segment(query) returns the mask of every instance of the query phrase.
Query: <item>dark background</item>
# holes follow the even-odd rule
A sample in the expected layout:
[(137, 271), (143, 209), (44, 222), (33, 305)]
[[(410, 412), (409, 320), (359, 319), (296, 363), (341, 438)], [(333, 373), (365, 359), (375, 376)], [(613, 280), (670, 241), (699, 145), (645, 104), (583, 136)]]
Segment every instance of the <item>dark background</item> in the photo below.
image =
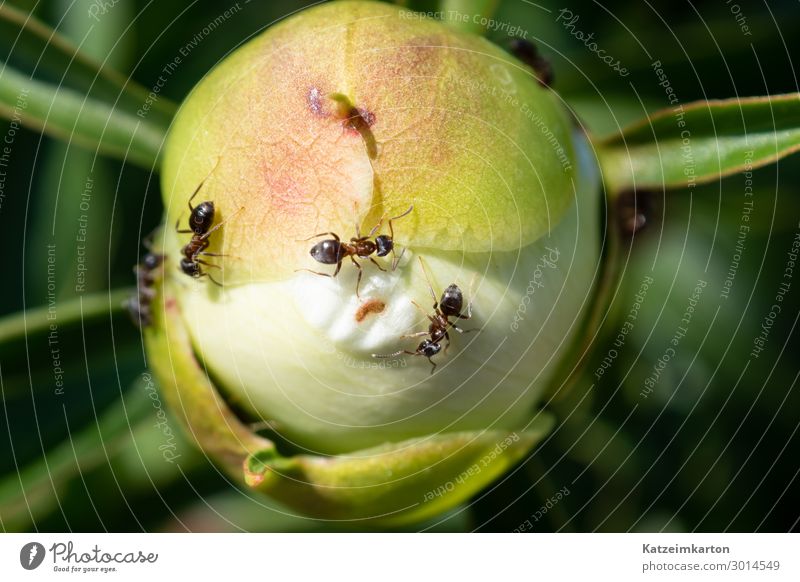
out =
[[(796, 531), (800, 514), (798, 352), (797, 326), (800, 280), (797, 274), (759, 359), (748, 354), (773, 301), (800, 217), (798, 156), (753, 172), (755, 202), (750, 231), (729, 299), (718, 298), (736, 244), (745, 182), (740, 174), (693, 190), (651, 194), (657, 213), (626, 259), (623, 283), (585, 379), (571, 397), (553, 405), (563, 422), (524, 464), (465, 507), (419, 528), (446, 530), (512, 531), (527, 521), (533, 531)], [(148, 400), (139, 332), (121, 315), (86, 325), (66, 324), (59, 326), (59, 354), (64, 370), (64, 396), (53, 397), (52, 353), (45, 334), (32, 329), (24, 343), (0, 344), (0, 378), (4, 405), (0, 420), (0, 528), (7, 531), (304, 530), (331, 530), (336, 526), (286, 515), (270, 501), (241, 493), (183, 439), (176, 443), (181, 468), (163, 461), (153, 402)], [(744, 36), (727, 2), (691, 3), (678, 1), (539, 3), (551, 12), (518, 0), (504, 0), (495, 20), (518, 24), (554, 64), (556, 88), (594, 132), (602, 135), (669, 104), (649, 64), (660, 59), (681, 101), (797, 92), (799, 10), (796, 0), (737, 3), (752, 35)], [(135, 283), (131, 269), (141, 253), (139, 239), (159, 223), (161, 210), (157, 174), (21, 129), (16, 132), (0, 215), (0, 245), (5, 275), (0, 290), (0, 316), (47, 305), (47, 244), (56, 244), (56, 292), (60, 305), (76, 297), (74, 243), (86, 175), (92, 175), (87, 292), (130, 287)], [(152, 87), (162, 69), (194, 35), (231, 5), (209, 1), (187, 3), (127, 1), (112, 5), (97, 23), (87, 14), (91, 1), (13, 1), (143, 86)], [(204, 73), (231, 50), (284, 15), (310, 3), (240, 1), (241, 10), (184, 59), (162, 92), (178, 104)], [(642, 384), (672, 336), (697, 279), (709, 281), (690, 329), (651, 396), (641, 398)], [(654, 277), (636, 327), (609, 372), (593, 385), (594, 371), (614, 338), (644, 276)], [(622, 79), (555, 21), (561, 7), (581, 16), (577, 24), (631, 72)], [(565, 487), (570, 493), (540, 515), (548, 500)], [(0, 135), (8, 134), (9, 122), (1, 121)], [(509, 38), (490, 33), (492, 39), (504, 44)]]

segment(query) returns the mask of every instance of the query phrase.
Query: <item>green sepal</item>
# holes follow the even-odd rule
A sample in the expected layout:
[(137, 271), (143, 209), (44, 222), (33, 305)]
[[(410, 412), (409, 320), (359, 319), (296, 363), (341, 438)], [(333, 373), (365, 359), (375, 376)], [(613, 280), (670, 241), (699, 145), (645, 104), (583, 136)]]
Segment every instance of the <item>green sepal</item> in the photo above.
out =
[(516, 432), (495, 431), (447, 433), (417, 438), (332, 457), (300, 455), (289, 458), (280, 457), (271, 449), (251, 455), (244, 463), (245, 480), (248, 485), (303, 513), (322, 519), (355, 520), (370, 520), (395, 525), (416, 521), (436, 515), (468, 500), (522, 459), (549, 431), (554, 423), (551, 416), (541, 412), (527, 430)]

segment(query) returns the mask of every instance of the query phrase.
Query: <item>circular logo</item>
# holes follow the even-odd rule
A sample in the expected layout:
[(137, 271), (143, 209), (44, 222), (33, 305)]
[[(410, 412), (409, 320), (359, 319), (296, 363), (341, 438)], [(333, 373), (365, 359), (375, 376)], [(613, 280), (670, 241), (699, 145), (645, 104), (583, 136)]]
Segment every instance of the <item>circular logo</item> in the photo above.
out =
[(41, 565), (45, 557), (45, 549), (43, 545), (37, 542), (30, 542), (23, 546), (20, 552), (20, 562), (23, 568), (27, 570), (32, 570)]

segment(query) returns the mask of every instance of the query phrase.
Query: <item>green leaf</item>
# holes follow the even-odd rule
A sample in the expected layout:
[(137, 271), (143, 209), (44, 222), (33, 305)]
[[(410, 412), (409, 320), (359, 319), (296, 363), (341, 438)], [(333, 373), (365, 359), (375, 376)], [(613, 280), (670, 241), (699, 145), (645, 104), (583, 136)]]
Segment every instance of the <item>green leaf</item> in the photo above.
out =
[(0, 526), (5, 531), (24, 531), (30, 529), (30, 525), (58, 507), (65, 488), (75, 477), (84, 475), (125, 449), (130, 441), (132, 426), (146, 418), (153, 410), (152, 403), (144, 390), (129, 392), (98, 417), (96, 421), (70, 435), (67, 440), (38, 460), (0, 479)]
[(91, 100), (75, 91), (34, 80), (7, 67), (0, 75), (0, 116), (10, 119), (12, 123), (20, 124), (62, 140), (108, 155), (133, 162), (147, 169), (152, 169), (158, 165), (160, 151), (166, 135), (166, 129), (113, 108), (104, 103)]
[(660, 111), (629, 127), (617, 135), (597, 143), (607, 189), (613, 192), (631, 189), (687, 188), (744, 170), (769, 164), (800, 149), (800, 94), (783, 95), (718, 101), (703, 101)]
[[(79, 326), (84, 323), (95, 318), (99, 318), (123, 310), (124, 302), (133, 292), (129, 289), (125, 289), (88, 295), (66, 302), (58, 303), (57, 319), (59, 327)], [(35, 334), (46, 333), (53, 321), (47, 316), (51, 313), (48, 307), (40, 307), (17, 313), (0, 318), (0, 347), (7, 348), (9, 344), (22, 341)]]
[[(0, 318), (0, 364), (4, 386), (4, 399), (9, 400), (28, 393), (33, 385), (38, 390), (53, 390), (52, 358), (51, 350), (54, 346), (60, 348), (62, 356), (73, 355), (71, 359), (64, 359), (63, 366), (68, 372), (70, 378), (79, 378), (85, 369), (83, 346), (85, 337), (108, 337), (110, 324), (117, 323), (113, 346), (101, 341), (90, 343), (88, 355), (94, 364), (101, 362), (100, 355), (112, 357), (111, 348), (115, 348), (118, 353), (132, 346), (137, 337), (133, 325), (120, 313), (124, 307), (124, 302), (132, 293), (131, 289), (85, 295), (71, 300), (58, 300), (54, 297), (51, 305), (31, 309)], [(58, 343), (51, 346), (48, 335), (54, 331), (51, 326), (55, 326)], [(111, 360), (110, 370), (121, 367)], [(119, 317), (118, 321), (110, 321), (113, 316)]]
[(0, 9), (0, 115), (11, 121), (105, 154), (128, 159), (147, 168), (155, 167), (166, 131), (177, 107), (160, 95), (154, 100), (148, 97), (149, 91), (81, 53), (75, 46), (38, 20), (4, 3)]
[[(96, 154), (63, 142), (55, 142), (46, 147), (41, 158), (37, 203), (32, 209), (32, 219), (28, 236), (36, 243), (25, 245), (27, 264), (36, 264), (42, 253), (45, 242), (51, 242), (58, 249), (67, 249), (69, 254), (54, 264), (59, 299), (67, 299), (79, 294), (76, 285), (89, 292), (107, 288), (107, 274), (101, 270), (84, 267), (107, 263), (109, 255), (113, 256), (118, 236), (109, 241), (116, 229), (103, 228), (110, 224), (113, 199), (110, 195), (91, 196), (96, 192), (104, 193), (115, 191), (117, 178), (109, 171), (107, 160), (96, 160)], [(76, 43), (80, 43), (83, 54), (96, 59), (105, 57), (126, 69), (129, 59), (128, 40), (133, 40), (132, 35), (125, 36), (125, 30), (132, 16), (127, 9), (129, 5), (121, 5), (104, 15), (102, 26), (95, 26), (95, 20), (86, 16), (99, 9), (93, 0), (57, 0), (57, 9), (63, 16), (58, 27), (64, 36)], [(43, 269), (28, 269), (26, 273), (26, 288), (37, 294), (47, 286), (47, 278), (53, 274)], [(79, 286), (76, 276), (79, 272), (81, 276)], [(88, 228), (89, 220), (96, 227)]]

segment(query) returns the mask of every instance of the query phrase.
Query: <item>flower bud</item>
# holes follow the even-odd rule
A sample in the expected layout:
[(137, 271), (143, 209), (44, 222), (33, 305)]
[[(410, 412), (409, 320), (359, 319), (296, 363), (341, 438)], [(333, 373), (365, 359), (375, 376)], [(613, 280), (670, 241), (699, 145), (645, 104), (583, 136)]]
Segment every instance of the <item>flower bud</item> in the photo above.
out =
[[(465, 446), (430, 449), (449, 435), (519, 435), (531, 428), (536, 408), (581, 325), (600, 254), (598, 176), (588, 146), (556, 94), (537, 83), (532, 71), (490, 42), (384, 3), (336, 2), (309, 9), (278, 24), (229, 56), (201, 81), (182, 106), (170, 134), (164, 161), (163, 187), (166, 212), (164, 302), (167, 313), (156, 324), (150, 348), (164, 384), (176, 386), (176, 401), (187, 389), (159, 354), (165, 335), (185, 338), (213, 382), (214, 400), (237, 411), (239, 421), (267, 426), (294, 450), (312, 455), (345, 455), (378, 463), (389, 446), (383, 478), (408, 465), (418, 449), (419, 472), (437, 464), (436, 454), (452, 455), (451, 477), (475, 460), (457, 456)], [(311, 249), (320, 241), (391, 235), (395, 253), (349, 257), (342, 246)], [(452, 284), (462, 293), (461, 317), (447, 316), (446, 337), (434, 338), (435, 305)], [(213, 201), (214, 225), (199, 234), (175, 231), (189, 229), (190, 207)], [(270, 451), (245, 462), (248, 484), (259, 485), (276, 452)], [(517, 438), (501, 451), (519, 459), (536, 439)], [(193, 237), (209, 243), (203, 255), (187, 255), (184, 247)], [(188, 277), (178, 266), (186, 258), (198, 261), (201, 277)], [(322, 249), (343, 260), (336, 276), (337, 265), (318, 263)], [(439, 349), (430, 362), (419, 347), (427, 340)], [(487, 482), (488, 470), (453, 501)]]

